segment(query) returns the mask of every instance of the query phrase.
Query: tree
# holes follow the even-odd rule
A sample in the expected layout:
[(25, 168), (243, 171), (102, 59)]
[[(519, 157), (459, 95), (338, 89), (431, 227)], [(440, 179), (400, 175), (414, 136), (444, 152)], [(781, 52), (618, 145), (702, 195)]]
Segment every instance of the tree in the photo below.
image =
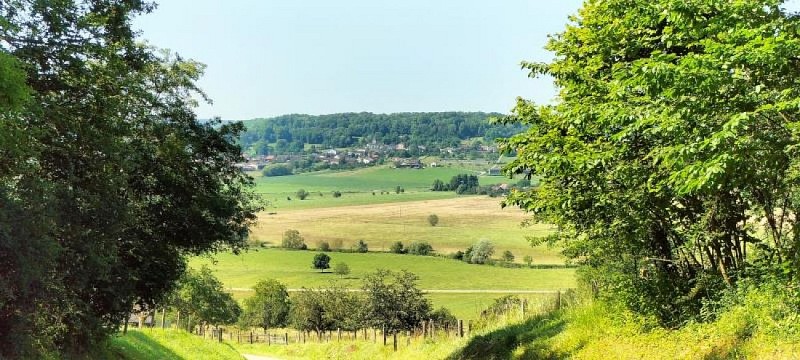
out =
[(281, 327), (287, 324), (290, 307), (289, 296), (286, 287), (281, 283), (276, 280), (269, 279), (260, 281), (253, 287), (255, 294), (243, 300), (243, 311), (240, 318), (240, 325), (247, 327), (258, 327), (263, 328), (265, 332), (270, 328)]
[(330, 246), (328, 242), (324, 241), (321, 241), (318, 243), (317, 250), (321, 251), (326, 252), (330, 251)]
[(400, 194), (402, 189), (402, 187), (400, 186), (396, 186), (395, 190), (396, 194)]
[[(470, 263), (477, 264), (484, 264), (491, 259), (491, 257), (494, 253), (494, 245), (488, 240), (482, 239), (473, 245), (470, 250), (468, 247), (470, 258)], [(466, 252), (465, 257), (466, 259)]]
[(425, 242), (413, 242), (408, 246), (407, 252), (414, 255), (418, 255), (425, 256), (429, 255), (433, 252), (433, 248), (429, 243)]
[(359, 240), (357, 244), (355, 245), (354, 250), (359, 253), (367, 253), (368, 251), (368, 245), (363, 241), (365, 240)]
[(208, 267), (204, 266), (198, 271), (189, 268), (180, 281), (176, 294), (178, 311), (188, 315), (197, 322), (215, 325), (236, 323), (242, 309), (229, 293), (225, 292), (222, 283), (213, 275)]
[(525, 255), (527, 256), (524, 256), (523, 260), (527, 265), (529, 268), (532, 265), (533, 259), (530, 255)]
[(334, 273), (343, 277), (344, 276), (350, 274), (350, 269), (348, 265), (343, 262), (339, 262), (334, 265), (333, 270)]
[(390, 246), (390, 252), (398, 254), (402, 254), (406, 253), (406, 251), (402, 242), (398, 241), (397, 241)]
[(296, 193), (296, 197), (300, 199), (301, 200), (305, 200), (309, 194), (306, 190), (302, 189), (299, 189)]
[(303, 250), (307, 248), (306, 244), (304, 242), (304, 238), (300, 234), (298, 230), (293, 229), (285, 230), (282, 240), (281, 247), (288, 249)]
[[(754, 264), (787, 280), (800, 277), (796, 217), (800, 199), (795, 196), (798, 180), (795, 129), (798, 117), (800, 71), (790, 50), (800, 45), (798, 18), (782, 9), (782, 1), (695, 2), (616, 0), (587, 2), (573, 22), (562, 34), (552, 37), (547, 47), (556, 54), (553, 63), (524, 63), (532, 76), (545, 75), (554, 79), (560, 91), (559, 101), (542, 107), (521, 99), (507, 121), (531, 125), (528, 131), (502, 141), (503, 151), (518, 150), (518, 158), (506, 167), (506, 172), (529, 172), (541, 178), (538, 190), (512, 192), (505, 202), (523, 207), (538, 221), (556, 224), (560, 230), (555, 236), (540, 240), (563, 245), (565, 255), (588, 265), (587, 278), (606, 294), (638, 312), (654, 315), (666, 325), (679, 324), (698, 315), (705, 300), (719, 297), (723, 289), (736, 287), (737, 280), (760, 271), (744, 271)], [(754, 221), (763, 221), (766, 232), (749, 228)]]
[(244, 128), (240, 123), (199, 122), (193, 111), (195, 102), (207, 99), (195, 83), (203, 71), (203, 65), (142, 44), (130, 26), (134, 18), (153, 9), (149, 2), (23, 0), (4, 2), (0, 9), (0, 109), (0, 155), (1, 247), (0, 323), (13, 325), (0, 327), (0, 357), (44, 357), (38, 352), (82, 353), (117, 329), (133, 308), (151, 309), (171, 291), (186, 268), (186, 257), (224, 249), (236, 252), (245, 247), (250, 227), (259, 208), (250, 189), (253, 181), (234, 166), (242, 160), (240, 147), (233, 142)]
[(430, 214), (427, 219), (429, 224), (434, 227), (438, 224), (439, 220), (439, 217), (435, 214)]
[(319, 269), (322, 273), (326, 269), (330, 268), (330, 258), (327, 254), (321, 253), (319, 253), (315, 255), (312, 264), (313, 269)]
[(333, 321), (326, 316), (325, 304), (326, 294), (319, 290), (304, 289), (294, 294), (291, 310), (291, 320), (293, 327), (299, 330), (306, 331), (314, 331), (321, 337), (322, 332), (327, 330), (332, 329)]
[(503, 261), (508, 262), (510, 263), (514, 261), (515, 257), (511, 251), (510, 250), (506, 250), (503, 252), (502, 259)]
[(387, 331), (410, 330), (428, 318), (431, 306), (421, 290), (416, 287), (418, 276), (404, 270), (400, 272), (394, 272), (386, 270), (379, 270), (365, 276), (362, 288), (366, 298), (367, 320), (375, 327), (385, 327)]
[[(338, 198), (342, 196), (342, 193), (339, 191), (334, 191), (333, 193), (333, 197), (336, 198)], [(373, 194), (374, 196), (374, 191)]]

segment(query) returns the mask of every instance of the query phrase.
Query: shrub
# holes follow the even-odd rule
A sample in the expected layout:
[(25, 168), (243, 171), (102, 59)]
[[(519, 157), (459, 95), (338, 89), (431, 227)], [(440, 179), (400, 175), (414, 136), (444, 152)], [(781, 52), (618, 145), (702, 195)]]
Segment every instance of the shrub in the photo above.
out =
[(439, 220), (438, 216), (434, 214), (430, 214), (427, 219), (429, 224), (432, 226), (436, 226), (438, 224)]
[[(333, 191), (333, 196), (334, 198), (338, 198), (342, 196), (342, 193), (339, 191)], [(374, 193), (373, 194), (374, 196)]]
[(318, 244), (317, 249), (321, 251), (326, 252), (330, 251), (330, 246), (328, 242), (324, 241), (320, 241)]
[(319, 269), (322, 273), (326, 269), (330, 268), (330, 257), (326, 254), (322, 253), (318, 253), (314, 258), (312, 264), (313, 269)]
[(333, 268), (333, 272), (338, 275), (343, 276), (350, 274), (350, 270), (349, 266), (345, 263), (344, 262), (340, 262), (335, 264)]
[(299, 189), (296, 193), (297, 198), (298, 198), (301, 200), (305, 200), (309, 194), (307, 191), (303, 189)]
[(533, 259), (530, 255), (526, 255), (523, 259), (524, 262), (530, 267), (532, 264)]
[(429, 255), (433, 252), (433, 248), (429, 243), (425, 242), (415, 242), (411, 243), (407, 250), (408, 253), (415, 255), (420, 255), (424, 256)]
[(470, 254), (471, 255), (470, 262), (477, 264), (484, 264), (488, 263), (494, 253), (494, 247), (492, 243), (488, 240), (482, 239), (472, 246)]
[(406, 251), (402, 242), (398, 241), (394, 243), (393, 243), (390, 248), (390, 252), (398, 254), (402, 254), (406, 253)]
[(367, 253), (368, 251), (368, 246), (363, 240), (359, 240), (357, 244), (354, 246), (354, 250), (359, 253)]
[(502, 260), (506, 262), (513, 262), (515, 258), (515, 257), (511, 251), (509, 250), (505, 250), (507, 251), (504, 251), (502, 256)]
[(281, 247), (289, 249), (304, 250), (308, 248), (304, 242), (304, 238), (300, 234), (298, 230), (290, 229), (284, 233), (282, 240)]

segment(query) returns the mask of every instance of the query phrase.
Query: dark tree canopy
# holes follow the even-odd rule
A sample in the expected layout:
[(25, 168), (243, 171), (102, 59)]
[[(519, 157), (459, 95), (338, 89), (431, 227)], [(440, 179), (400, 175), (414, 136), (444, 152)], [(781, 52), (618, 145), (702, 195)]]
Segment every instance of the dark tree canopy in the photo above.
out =
[(249, 225), (255, 218), (256, 207), (247, 190), (252, 181), (233, 166), (240, 161), (240, 148), (233, 143), (242, 128), (241, 124), (197, 121), (193, 112), (194, 96), (204, 97), (195, 84), (203, 69), (203, 65), (142, 45), (131, 30), (131, 19), (154, 8), (150, 3), (134, 0), (89, 1), (13, 0), (0, 4), (0, 203), (0, 240), (0, 344), (0, 357), (36, 356), (37, 351), (82, 352), (117, 328), (135, 305), (148, 309), (161, 300), (184, 271), (186, 256), (224, 249), (238, 250), (244, 247)]
[(513, 192), (506, 201), (531, 212), (536, 220), (556, 224), (560, 231), (548, 240), (560, 241), (566, 255), (590, 265), (585, 280), (634, 309), (655, 315), (667, 324), (675, 324), (697, 314), (704, 298), (717, 296), (721, 289), (733, 287), (740, 279), (771, 269), (793, 282), (800, 274), (800, 228), (795, 215), (800, 205), (798, 194), (798, 120), (800, 116), (800, 68), (797, 56), (800, 51), (800, 22), (781, 8), (783, 0), (716, 1), (640, 0), (589, 0), (563, 33), (553, 36), (547, 47), (557, 55), (552, 63), (524, 63), (533, 76), (552, 76), (561, 92), (557, 104), (539, 106), (521, 99), (507, 121), (530, 125), (529, 130), (504, 141), (503, 148), (520, 156), (505, 169), (509, 172), (534, 174), (541, 179), (540, 188)]

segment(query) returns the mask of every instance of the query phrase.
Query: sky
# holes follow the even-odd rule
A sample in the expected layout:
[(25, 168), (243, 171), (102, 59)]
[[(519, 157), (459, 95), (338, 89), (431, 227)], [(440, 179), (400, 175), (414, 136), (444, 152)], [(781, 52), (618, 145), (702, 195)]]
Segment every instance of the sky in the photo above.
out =
[(556, 94), (552, 84), (548, 79), (530, 79), (520, 67), (520, 61), (548, 61), (553, 55), (543, 49), (548, 35), (562, 31), (570, 15), (576, 13), (582, 0), (543, 1), (531, 0), (391, 0), (162, 0), (154, 12), (135, 19), (134, 25), (151, 45), (172, 50), (183, 56), (207, 64), (206, 72), (199, 85), (213, 101), (213, 105), (202, 105), (196, 109), (199, 118), (219, 116), (224, 119), (239, 120), (293, 113), (320, 114), (366, 111), (380, 113), (431, 111), (491, 111), (508, 113), (518, 96), (540, 102), (550, 102)]

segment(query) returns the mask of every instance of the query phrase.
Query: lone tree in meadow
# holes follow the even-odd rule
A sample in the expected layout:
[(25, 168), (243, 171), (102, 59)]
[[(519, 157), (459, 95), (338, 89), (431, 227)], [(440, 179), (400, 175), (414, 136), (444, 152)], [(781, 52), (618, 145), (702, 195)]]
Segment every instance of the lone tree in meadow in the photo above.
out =
[(367, 253), (368, 251), (368, 245), (363, 241), (365, 240), (359, 240), (357, 244), (354, 246), (354, 250), (359, 253)]
[(290, 307), (288, 292), (285, 286), (276, 280), (269, 279), (259, 281), (254, 287), (255, 294), (247, 298), (243, 302), (243, 311), (240, 317), (239, 324), (244, 327), (256, 327), (263, 328), (265, 332), (270, 328), (281, 327), (287, 324)]
[(321, 253), (317, 253), (314, 258), (312, 265), (314, 269), (319, 269), (322, 273), (326, 269), (330, 268), (330, 259), (331, 259), (327, 254)]
[(401, 241), (397, 241), (390, 246), (390, 252), (398, 254), (402, 254), (406, 253), (406, 251), (402, 242)]
[(299, 189), (296, 193), (296, 197), (300, 199), (300, 200), (304, 200), (308, 197), (309, 193), (307, 191), (303, 189)]
[(427, 219), (428, 223), (432, 226), (436, 226), (439, 222), (439, 218), (436, 214), (432, 214), (427, 217)]
[(333, 270), (334, 273), (343, 277), (351, 273), (350, 267), (345, 263), (343, 262), (339, 262), (334, 265)]
[(530, 267), (532, 265), (533, 259), (530, 255), (526, 255), (525, 257), (524, 255), (523, 261)]
[(502, 255), (502, 260), (509, 263), (514, 261), (515, 257), (511, 251), (509, 250), (505, 250)]
[(288, 249), (303, 250), (307, 248), (306, 244), (304, 242), (304, 238), (300, 234), (298, 230), (292, 229), (288, 229), (284, 234), (282, 240), (281, 247)]
[(469, 262), (475, 264), (484, 264), (491, 259), (491, 257), (494, 253), (494, 245), (488, 240), (484, 239), (479, 241), (471, 247), (471, 251), (469, 253), (470, 257)]

